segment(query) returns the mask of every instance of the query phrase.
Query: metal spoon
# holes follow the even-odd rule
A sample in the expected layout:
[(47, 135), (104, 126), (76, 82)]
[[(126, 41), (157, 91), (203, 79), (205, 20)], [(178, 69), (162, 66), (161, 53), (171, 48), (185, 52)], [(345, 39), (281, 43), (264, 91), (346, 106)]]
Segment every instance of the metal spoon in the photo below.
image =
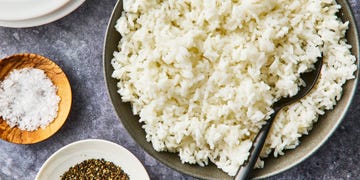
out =
[(274, 109), (274, 113), (270, 117), (270, 118), (267, 122), (261, 129), (257, 135), (250, 150), (250, 154), (248, 160), (241, 166), (240, 166), (238, 171), (234, 179), (237, 180), (242, 180), (249, 179), (251, 173), (263, 147), (267, 136), (270, 130), (276, 115), (282, 108), (291, 104), (297, 101), (302, 98), (309, 93), (316, 83), (320, 73), (323, 62), (322, 55), (315, 64), (315, 70), (305, 73), (301, 75), (302, 79), (306, 82), (306, 86), (300, 89), (299, 91), (295, 96), (287, 98), (283, 98), (273, 104), (272, 107)]

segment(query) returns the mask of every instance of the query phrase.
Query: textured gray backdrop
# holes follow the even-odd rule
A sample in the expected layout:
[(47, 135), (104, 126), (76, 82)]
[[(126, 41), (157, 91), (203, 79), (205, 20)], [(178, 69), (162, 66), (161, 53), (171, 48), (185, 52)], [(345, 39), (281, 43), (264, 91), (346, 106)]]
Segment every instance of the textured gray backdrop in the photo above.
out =
[[(66, 123), (56, 134), (46, 141), (32, 145), (16, 145), (0, 140), (0, 180), (22, 179), (27, 180), (34, 179), (39, 169), (49, 156), (63, 146), (76, 141), (89, 138), (98, 138), (112, 141), (122, 145), (135, 154), (145, 166), (152, 179), (195, 179), (168, 168), (145, 153), (132, 139), (125, 130), (115, 114), (107, 94), (102, 69), (102, 51), (103, 41), (108, 19), (116, 0), (87, 0), (79, 9), (62, 19), (50, 24), (32, 28), (16, 29), (0, 27), (0, 58), (17, 53), (28, 52), (41, 54), (52, 59), (63, 68), (71, 83), (73, 92), (73, 104), (71, 113)], [(269, 179), (360, 179), (360, 142), (359, 138), (360, 132), (359, 118), (360, 114), (360, 95), (358, 90), (348, 113), (338, 129), (331, 137), (316, 153), (296, 167)], [(350, 0), (356, 19), (360, 23), (360, 2), (356, 0)]]

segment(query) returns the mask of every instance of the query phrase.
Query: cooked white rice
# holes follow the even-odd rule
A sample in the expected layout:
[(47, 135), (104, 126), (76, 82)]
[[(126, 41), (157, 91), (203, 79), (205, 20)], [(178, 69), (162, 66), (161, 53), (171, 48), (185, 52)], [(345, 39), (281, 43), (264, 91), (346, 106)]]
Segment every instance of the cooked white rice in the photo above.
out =
[(312, 70), (314, 63), (322, 52), (324, 64), (319, 82), (314, 90), (306, 97), (279, 113), (261, 156), (265, 157), (273, 151), (274, 156), (283, 155), (283, 150), (295, 148), (299, 143), (299, 138), (310, 130), (313, 124), (324, 111), (332, 109), (341, 96), (343, 84), (349, 79), (354, 78), (353, 74), (356, 69), (355, 58), (349, 51), (351, 47), (343, 37), (349, 24), (341, 22), (336, 15), (340, 7), (334, 0), (241, 0), (237, 1), (227, 0), (125, 0), (124, 11), (116, 26), (122, 37), (119, 46), (119, 52), (115, 52), (112, 64), (115, 69), (112, 76), (118, 80), (119, 92), (124, 102), (131, 102), (134, 114), (138, 114), (146, 132), (146, 139), (151, 142), (155, 150), (162, 151), (178, 152), (183, 163), (196, 163), (202, 166), (211, 161), (230, 175), (234, 175), (241, 164), (247, 159), (249, 149), (256, 134), (272, 113), (271, 105), (282, 97), (292, 96), (296, 94), (303, 82), (300, 78), (300, 73)]

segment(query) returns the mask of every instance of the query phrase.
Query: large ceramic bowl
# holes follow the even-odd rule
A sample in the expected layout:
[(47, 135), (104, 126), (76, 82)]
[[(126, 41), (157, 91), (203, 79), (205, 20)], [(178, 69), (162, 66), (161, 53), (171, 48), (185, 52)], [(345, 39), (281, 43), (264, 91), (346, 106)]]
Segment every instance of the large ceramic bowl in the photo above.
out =
[[(204, 179), (231, 179), (231, 177), (221, 171), (212, 164), (205, 167), (201, 167), (196, 165), (182, 164), (177, 154), (162, 152), (156, 152), (150, 143), (145, 140), (145, 132), (138, 121), (139, 117), (133, 115), (130, 104), (122, 102), (120, 96), (117, 92), (116, 80), (111, 77), (113, 70), (111, 63), (113, 56), (113, 52), (117, 50), (117, 46), (121, 37), (114, 27), (117, 20), (120, 17), (123, 10), (122, 5), (122, 1), (118, 1), (115, 7), (112, 15), (110, 19), (105, 39), (103, 59), (105, 76), (109, 94), (117, 114), (124, 126), (135, 141), (147, 152), (159, 161), (176, 170), (192, 176)], [(298, 164), (315, 152), (329, 137), (337, 127), (343, 118), (350, 104), (356, 88), (357, 80), (357, 79), (348, 81), (344, 86), (343, 97), (338, 103), (334, 110), (328, 112), (323, 116), (319, 120), (314, 126), (309, 135), (301, 138), (301, 145), (294, 150), (288, 150), (285, 155), (278, 158), (269, 158), (265, 159), (265, 167), (254, 172), (255, 178), (262, 178), (274, 175), (284, 171)], [(358, 34), (355, 21), (348, 3), (346, 0), (338, 0), (337, 2), (343, 7), (339, 15), (343, 21), (349, 21), (350, 25), (347, 35), (348, 42), (352, 45), (352, 52), (359, 60), (359, 49)]]

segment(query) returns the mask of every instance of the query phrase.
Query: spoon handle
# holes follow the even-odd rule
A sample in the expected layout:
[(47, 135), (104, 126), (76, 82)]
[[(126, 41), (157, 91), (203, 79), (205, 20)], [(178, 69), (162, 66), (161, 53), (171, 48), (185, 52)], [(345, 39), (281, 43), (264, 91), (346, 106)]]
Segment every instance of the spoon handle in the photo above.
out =
[(269, 132), (274, 119), (278, 111), (275, 111), (270, 117), (270, 119), (268, 119), (266, 124), (261, 128), (254, 141), (249, 153), (250, 153), (248, 159), (239, 169), (237, 173), (234, 178), (236, 180), (245, 180), (250, 178), (250, 176), (249, 176), (253, 169), (262, 149), (264, 145), (266, 139)]

